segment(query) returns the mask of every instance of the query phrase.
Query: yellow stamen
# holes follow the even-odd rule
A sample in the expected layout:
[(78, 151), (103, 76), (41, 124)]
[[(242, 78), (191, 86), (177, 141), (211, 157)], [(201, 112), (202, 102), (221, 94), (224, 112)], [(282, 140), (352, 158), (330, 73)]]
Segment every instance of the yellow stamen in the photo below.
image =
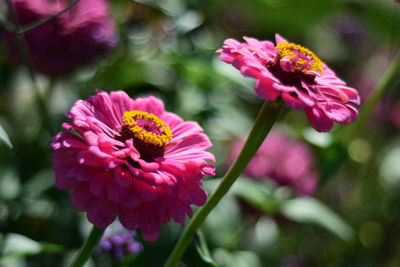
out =
[[(164, 122), (156, 116), (147, 112), (135, 110), (131, 111), (126, 111), (123, 116), (123, 120), (135, 137), (140, 139), (147, 143), (155, 145), (162, 147), (167, 143), (172, 140), (172, 133), (169, 126)], [(147, 131), (138, 125), (136, 119), (141, 119), (152, 122), (156, 125), (158, 129), (163, 131), (159, 134)]]
[(302, 46), (297, 44), (284, 42), (280, 42), (276, 47), (280, 52), (280, 57), (282, 58), (286, 56), (288, 56), (292, 59), (299, 57), (292, 51), (296, 51), (311, 59), (310, 60), (309, 62), (301, 58), (298, 58), (296, 64), (292, 65), (292, 70), (295, 71), (301, 70), (302, 72), (306, 72), (309, 70), (307, 69), (303, 69), (303, 65), (308, 62), (311, 70), (316, 71), (320, 73), (323, 73), (323, 66), (322, 62), (313, 52), (306, 48)]

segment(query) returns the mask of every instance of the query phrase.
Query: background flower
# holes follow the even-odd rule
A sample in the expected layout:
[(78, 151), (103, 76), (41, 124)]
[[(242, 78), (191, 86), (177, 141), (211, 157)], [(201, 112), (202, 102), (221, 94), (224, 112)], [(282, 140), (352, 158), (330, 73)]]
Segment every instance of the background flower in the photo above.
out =
[[(253, 158), (247, 166), (243, 173), (244, 175), (254, 179), (260, 180), (271, 179), (276, 182), (279, 186), (287, 186), (293, 188), (298, 195), (310, 195), (314, 193), (317, 187), (319, 178), (314, 166), (315, 165), (314, 158), (310, 149), (306, 144), (288, 137), (287, 135), (282, 132), (276, 130), (272, 130), (267, 137)], [(233, 143), (229, 162), (232, 163), (239, 153), (244, 144), (245, 139), (240, 139)]]
[(100, 241), (97, 251), (98, 254), (104, 251), (109, 251), (116, 260), (119, 261), (123, 261), (126, 255), (132, 255), (140, 253), (143, 249), (142, 244), (138, 242), (134, 239), (136, 234), (135, 230), (128, 230), (123, 227), (119, 222), (113, 222), (105, 231)]
[[(80, 0), (77, 4), (58, 17), (26, 33), (25, 36), (26, 40), (35, 70), (46, 74), (59, 75), (69, 73), (78, 67), (84, 65), (94, 62), (102, 52), (109, 50), (116, 45), (118, 38), (116, 32), (115, 24), (111, 17), (108, 1), (102, 0)], [(18, 19), (20, 26), (28, 26), (48, 18), (67, 7), (70, 1), (62, 0), (11, 0)], [(16, 63), (21, 61), (19, 50), (15, 37), (9, 32), (5, 32), (5, 37), (8, 42), (11, 59)]]
[(73, 122), (63, 124), (64, 129), (76, 131), (76, 135), (70, 132), (60, 132), (52, 140), (51, 146), (54, 150), (53, 165), (56, 175), (56, 185), (61, 189), (74, 190), (71, 196), (71, 202), (78, 211), (86, 211), (88, 220), (99, 228), (107, 227), (118, 216), (123, 226), (129, 229), (140, 229), (144, 240), (155, 241), (160, 234), (160, 225), (169, 222), (171, 218), (183, 226), (186, 214), (192, 216), (191, 204), (204, 205), (208, 194), (201, 188), (203, 175), (214, 175), (214, 167), (205, 160), (214, 161), (214, 156), (205, 150), (212, 146), (207, 136), (202, 133), (202, 128), (195, 122), (185, 122), (177, 115), (165, 111), (163, 101), (154, 97), (131, 99), (125, 93), (120, 91), (110, 93), (100, 92), (86, 101), (78, 100), (67, 115)]
[(280, 96), (286, 105), (294, 109), (304, 109), (307, 117), (312, 126), (319, 131), (330, 131), (333, 126), (333, 121), (343, 124), (348, 124), (356, 120), (358, 112), (354, 106), (360, 104), (360, 99), (356, 90), (347, 86), (344, 82), (337, 77), (333, 71), (329, 68), (312, 52), (306, 48), (289, 42), (276, 33), (276, 47), (271, 41), (260, 41), (254, 38), (244, 37), (246, 43), (241, 43), (233, 39), (226, 39), (222, 48), (216, 51), (220, 54), (220, 59), (236, 67), (244, 76), (256, 78), (255, 90), (260, 98), (271, 101), (275, 100)]

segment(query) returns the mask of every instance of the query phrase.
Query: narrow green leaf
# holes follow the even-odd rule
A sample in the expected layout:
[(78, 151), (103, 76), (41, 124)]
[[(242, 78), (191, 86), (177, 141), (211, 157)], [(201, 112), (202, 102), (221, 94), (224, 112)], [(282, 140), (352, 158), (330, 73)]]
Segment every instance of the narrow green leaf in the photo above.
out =
[(0, 140), (2, 140), (5, 144), (11, 148), (13, 148), (13, 146), (7, 134), (1, 125), (0, 126)]
[(200, 256), (203, 260), (203, 261), (207, 263), (211, 266), (215, 267), (219, 267), (215, 261), (213, 260), (208, 248), (206, 241), (203, 234), (199, 229), (196, 233), (197, 233), (197, 237), (195, 240), (196, 248)]
[(309, 197), (304, 197), (285, 201), (281, 203), (280, 208), (281, 212), (287, 217), (295, 221), (303, 223), (313, 223), (319, 225), (329, 231), (341, 238), (349, 242), (353, 237), (354, 233), (352, 228), (338, 215), (327, 206), (321, 202), (316, 199)]

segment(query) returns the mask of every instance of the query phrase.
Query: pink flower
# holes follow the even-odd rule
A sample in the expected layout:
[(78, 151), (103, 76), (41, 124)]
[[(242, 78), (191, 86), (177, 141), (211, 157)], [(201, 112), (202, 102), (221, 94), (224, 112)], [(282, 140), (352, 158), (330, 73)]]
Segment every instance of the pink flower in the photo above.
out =
[[(76, 5), (61, 15), (41, 25), (25, 34), (26, 39), (29, 50), (35, 69), (40, 72), (53, 75), (61, 75), (69, 73), (79, 66), (93, 62), (101, 53), (115, 47), (118, 39), (116, 32), (114, 21), (111, 19), (108, 0), (80, 0)], [(21, 26), (28, 26), (39, 21), (46, 19), (65, 8), (72, 1), (64, 0), (12, 0), (13, 6)], [(5, 35), (9, 45), (11, 59), (17, 63), (21, 60), (18, 47), (15, 38), (11, 33), (7, 32)]]
[[(272, 130), (269, 134), (244, 171), (243, 174), (251, 178), (258, 180), (271, 179), (281, 186), (289, 186), (293, 188), (298, 195), (312, 195), (316, 189), (319, 178), (317, 174), (314, 170), (314, 158), (308, 146), (304, 143), (290, 138), (282, 132)], [(229, 162), (232, 163), (239, 153), (244, 144), (245, 139), (234, 141)]]
[(346, 86), (345, 82), (339, 79), (332, 70), (325, 65), (313, 52), (299, 45), (290, 43), (276, 33), (276, 47), (271, 41), (260, 41), (254, 38), (244, 37), (246, 43), (241, 43), (233, 39), (226, 39), (222, 49), (216, 50), (220, 54), (220, 59), (239, 69), (243, 75), (256, 79), (255, 90), (259, 97), (266, 100), (272, 101), (280, 97), (287, 106), (297, 110), (304, 109), (307, 117), (312, 126), (319, 131), (329, 131), (333, 126), (333, 121), (343, 124), (348, 124), (356, 120), (358, 112), (354, 106), (360, 104), (360, 99), (356, 90)]
[(206, 202), (207, 194), (201, 187), (204, 174), (214, 175), (214, 166), (205, 160), (215, 162), (214, 156), (205, 150), (213, 146), (207, 136), (202, 133), (203, 129), (195, 122), (185, 122), (177, 115), (164, 110), (163, 101), (152, 96), (133, 100), (123, 91), (107, 93), (99, 91), (97, 95), (90, 97), (87, 101), (79, 100), (66, 115), (72, 122), (63, 123), (63, 127), (74, 132), (59, 132), (52, 140), (51, 146), (54, 150), (53, 161), (57, 187), (66, 190), (72, 190), (71, 203), (77, 210), (87, 212), (87, 219), (98, 228), (104, 228), (113, 222), (117, 215), (126, 229), (141, 229), (143, 238), (148, 241), (156, 241), (160, 232), (160, 225), (169, 222), (171, 218), (183, 227), (186, 215), (192, 216), (191, 204), (200, 206)]
[(393, 107), (391, 113), (391, 120), (398, 129), (400, 129), (400, 115), (399, 117), (400, 111), (400, 101), (398, 102), (396, 102)]

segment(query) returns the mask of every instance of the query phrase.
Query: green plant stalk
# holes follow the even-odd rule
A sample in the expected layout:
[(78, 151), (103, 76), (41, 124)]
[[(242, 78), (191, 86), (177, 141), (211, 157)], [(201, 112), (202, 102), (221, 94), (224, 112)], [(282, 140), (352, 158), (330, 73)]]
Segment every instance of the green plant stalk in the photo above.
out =
[(265, 139), (273, 125), (279, 118), (283, 111), (283, 107), (280, 107), (277, 103), (265, 102), (262, 107), (257, 117), (253, 127), (241, 151), (229, 170), (225, 175), (218, 187), (210, 197), (204, 206), (200, 208), (188, 224), (165, 264), (164, 267), (172, 267), (176, 265), (188, 246), (192, 240), (196, 231), (212, 210), (219, 202), (228, 191), (247, 165)]
[(34, 70), (33, 64), (31, 58), (29, 54), (29, 50), (26, 42), (24, 33), (18, 34), (20, 31), (20, 26), (15, 12), (12, 5), (11, 0), (6, 0), (7, 7), (9, 11), (13, 25), (14, 26), (12, 30), (15, 35), (23, 61), (28, 69), (35, 93), (36, 99), (39, 109), (40, 114), (42, 118), (42, 123), (53, 136), (55, 133), (52, 128), (51, 122), (46, 103), (40, 94), (40, 91), (37, 85), (36, 76)]
[(105, 227), (104, 229), (96, 228), (94, 225), (85, 243), (81, 249), (79, 253), (75, 258), (70, 267), (79, 267), (83, 266), (91, 255), (93, 250), (97, 245), (103, 234), (105, 230)]
[(73, 0), (73, 1), (69, 3), (67, 7), (53, 15), (49, 16), (49, 17), (41, 21), (35, 22), (22, 29), (19, 30), (15, 33), (18, 35), (24, 34), (50, 21), (61, 15), (76, 5), (80, 0)]
[(340, 132), (338, 132), (337, 139), (345, 141), (349, 139), (360, 127), (364, 125), (378, 103), (382, 98), (388, 89), (395, 81), (400, 70), (400, 52), (397, 53), (391, 64), (379, 80), (371, 96), (367, 101), (360, 109), (359, 115), (356, 122), (349, 126), (348, 126)]

